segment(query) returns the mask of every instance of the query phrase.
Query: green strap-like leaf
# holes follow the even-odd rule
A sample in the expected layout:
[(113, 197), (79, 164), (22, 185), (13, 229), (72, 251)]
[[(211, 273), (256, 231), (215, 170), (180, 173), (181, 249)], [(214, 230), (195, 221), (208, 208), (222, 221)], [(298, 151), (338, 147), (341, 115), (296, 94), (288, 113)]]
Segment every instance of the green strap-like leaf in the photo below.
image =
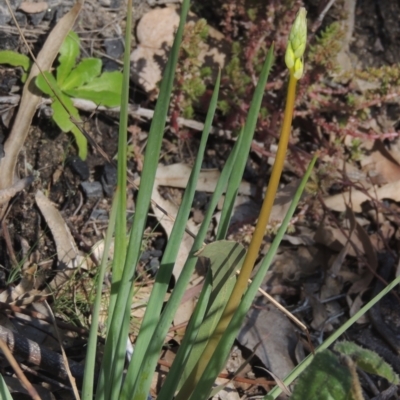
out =
[(2, 375), (0, 373), (0, 398), (4, 400), (13, 400), (8, 388), (4, 380)]
[(240, 270), (245, 254), (245, 250), (243, 246), (238, 243), (224, 240), (220, 240), (205, 246), (199, 254), (199, 256), (208, 258), (210, 261), (213, 279), (212, 287), (213, 287), (207, 312), (200, 329), (195, 342), (186, 367), (181, 378), (181, 385), (186, 380), (202, 353), (209, 339), (212, 335), (233, 289), (236, 279), (235, 271)]

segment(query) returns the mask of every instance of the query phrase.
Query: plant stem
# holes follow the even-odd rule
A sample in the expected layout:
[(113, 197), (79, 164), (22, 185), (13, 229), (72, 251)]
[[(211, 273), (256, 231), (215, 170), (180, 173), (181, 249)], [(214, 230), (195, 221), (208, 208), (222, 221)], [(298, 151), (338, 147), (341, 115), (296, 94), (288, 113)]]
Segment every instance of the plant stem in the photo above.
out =
[(298, 80), (294, 77), (292, 68), (290, 75), (284, 116), (281, 133), (275, 160), (266, 194), (254, 233), (241, 270), (231, 295), (227, 303), (222, 316), (202, 355), (177, 396), (175, 400), (181, 400), (188, 399), (193, 390), (196, 386), (202, 375), (223, 334), (227, 328), (238, 306), (247, 287), (249, 279), (255, 263), (257, 259), (264, 235), (269, 219), (281, 176), (283, 168), (290, 135), (295, 100), (296, 86)]

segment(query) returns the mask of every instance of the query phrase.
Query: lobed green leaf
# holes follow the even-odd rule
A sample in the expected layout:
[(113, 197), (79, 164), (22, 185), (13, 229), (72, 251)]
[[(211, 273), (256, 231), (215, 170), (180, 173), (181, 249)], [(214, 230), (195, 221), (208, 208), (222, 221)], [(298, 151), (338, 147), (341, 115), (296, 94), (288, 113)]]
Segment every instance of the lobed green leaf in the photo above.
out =
[(101, 73), (102, 63), (101, 59), (95, 58), (86, 58), (79, 63), (76, 68), (74, 68), (68, 76), (60, 86), (61, 90), (65, 92), (73, 89), (78, 88), (90, 82)]
[(78, 111), (73, 104), (72, 100), (67, 96), (61, 92), (53, 75), (46, 71), (44, 73), (46, 80), (42, 74), (37, 77), (35, 82), (37, 87), (44, 93), (50, 96), (53, 100), (51, 107), (53, 110), (53, 119), (55, 122), (63, 132), (72, 132), (75, 138), (78, 148), (79, 156), (84, 160), (87, 156), (87, 140), (80, 130), (74, 123), (71, 118), (72, 116), (76, 122), (82, 122)]
[(80, 44), (80, 40), (78, 36), (75, 32), (71, 31), (66, 38), (61, 46), (59, 51), (60, 55), (58, 59), (59, 64), (56, 75), (58, 84), (61, 86), (69, 75), (76, 63), (76, 60), (80, 52), (79, 46)]
[(28, 71), (30, 68), (31, 64), (31, 60), (25, 55), (13, 51), (7, 50), (3, 50), (5, 51), (0, 51), (0, 64), (7, 64), (16, 67), (21, 67), (25, 70), (23, 71)]
[(309, 367), (301, 374), (292, 394), (291, 400), (317, 399), (324, 400), (349, 400), (351, 396), (352, 378), (348, 367), (341, 364), (336, 356), (330, 350), (326, 350), (316, 355)]
[(357, 365), (360, 368), (366, 372), (380, 376), (386, 379), (391, 383), (397, 385), (400, 383), (398, 375), (393, 371), (392, 367), (377, 354), (371, 350), (365, 349), (352, 342), (345, 341), (334, 344), (334, 350), (340, 353), (351, 357), (351, 358)]
[(100, 76), (93, 79), (86, 85), (72, 89), (64, 90), (69, 96), (91, 100), (97, 104), (109, 107), (115, 107), (120, 105), (121, 101), (122, 75), (119, 71), (112, 72), (105, 72)]

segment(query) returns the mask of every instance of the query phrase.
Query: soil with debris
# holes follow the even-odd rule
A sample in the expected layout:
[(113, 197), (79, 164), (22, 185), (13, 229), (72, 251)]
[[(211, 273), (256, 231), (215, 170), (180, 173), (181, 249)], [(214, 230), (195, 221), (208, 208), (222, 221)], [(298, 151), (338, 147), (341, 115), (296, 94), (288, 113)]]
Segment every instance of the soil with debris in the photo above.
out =
[[(165, 210), (177, 211), (186, 182), (183, 178), (194, 161), (216, 71), (223, 67), (221, 100), (204, 162), (204, 183), (195, 196), (190, 224), (193, 233), (202, 221), (212, 190), (208, 185), (215, 181), (244, 122), (262, 61), (270, 44), (275, 43), (276, 60), (267, 88), (254, 141), (229, 231), (229, 239), (249, 244), (275, 153), (284, 102), (287, 78), (283, 59), (288, 31), (298, 8), (303, 5), (308, 9), (310, 45), (305, 57), (306, 73), (299, 86), (289, 154), (261, 255), (265, 255), (313, 152), (320, 151), (320, 159), (299, 209), (262, 287), (306, 325), (312, 340), (261, 296), (257, 298), (243, 326), (224, 373), (234, 373), (254, 350), (252, 362), (235, 377), (230, 390), (239, 396), (263, 395), (274, 383), (266, 368), (282, 379), (309, 353), (398, 274), (400, 166), (399, 122), (400, 58), (399, 2), (364, 0), (337, 0), (330, 9), (323, 0), (250, 2), (231, 0), (194, 2), (185, 35), (174, 93), (158, 171), (156, 200)], [(58, 320), (64, 346), (79, 385), (93, 298), (92, 288), (100, 255), (96, 250), (105, 235), (117, 175), (115, 159), (118, 142), (118, 112), (94, 108), (79, 111), (91, 141), (87, 160), (80, 160), (72, 135), (61, 132), (52, 119), (45, 101), (36, 113), (18, 160), (15, 179), (34, 176), (33, 183), (24, 181), (22, 188), (0, 191), (0, 203), (7, 197), (8, 207), (3, 214), (0, 229), (1, 339), (30, 340), (48, 352), (44, 363), (14, 347), (13, 351), (30, 381), (43, 390), (42, 398), (73, 399), (62, 363), (49, 309), (44, 306), (45, 297)], [(141, 174), (151, 116), (157, 97), (159, 83), (179, 16), (175, 2), (151, 0), (136, 3), (134, 45), (132, 52), (131, 112), (129, 122), (129, 143), (128, 222), (134, 214), (138, 179)], [(81, 54), (102, 59), (104, 71), (120, 70), (124, 44), (125, 13), (122, 0), (86, 1), (74, 27), (81, 40)], [(400, 374), (400, 290), (395, 289), (347, 331), (345, 337), (378, 353)], [(28, 43), (37, 54), (55, 23), (73, 6), (72, 1), (47, 1), (47, 7), (39, 12), (30, 8), (34, 2), (15, 0), (10, 3)], [(168, 229), (158, 209), (153, 208), (148, 219), (143, 253), (138, 266), (138, 302), (145, 301), (167, 242)], [(23, 74), (22, 69), (0, 64), (0, 158), (15, 119)], [(86, 257), (83, 265), (74, 266), (68, 279), (48, 296), (43, 292), (60, 270), (60, 250), (55, 236), (63, 236), (67, 250)], [(7, 8), (0, 5), (0, 50), (12, 50), (28, 54)], [(365, 375), (360, 378), (365, 399), (376, 398), (391, 387), (386, 380)], [(63, 223), (50, 222), (37, 199), (40, 190), (62, 216)], [(5, 359), (0, 356), (0, 373), (18, 394), (25, 393)], [(173, 335), (163, 357), (171, 363), (181, 338)], [(131, 338), (134, 342), (143, 309), (133, 310)], [(192, 308), (188, 307), (173, 324), (186, 324)], [(211, 29), (203, 36), (203, 17)], [(105, 298), (110, 286), (110, 275), (104, 285)], [(399, 393), (393, 389), (387, 399), (398, 398)], [(214, 239), (216, 223), (209, 233), (209, 241)], [(200, 270), (193, 286), (203, 279)]]

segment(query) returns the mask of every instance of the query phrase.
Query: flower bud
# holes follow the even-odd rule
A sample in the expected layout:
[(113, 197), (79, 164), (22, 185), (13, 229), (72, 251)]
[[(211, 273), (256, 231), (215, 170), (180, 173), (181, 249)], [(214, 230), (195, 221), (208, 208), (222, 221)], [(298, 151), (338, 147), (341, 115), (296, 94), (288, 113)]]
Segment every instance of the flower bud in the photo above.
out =
[(304, 69), (304, 65), (302, 61), (302, 59), (298, 58), (295, 62), (293, 75), (298, 81), (303, 75)]
[(289, 69), (293, 68), (293, 67), (295, 63), (295, 56), (290, 44), (290, 42), (289, 42), (286, 50), (285, 57), (285, 61), (286, 65)]
[(306, 47), (307, 37), (307, 28), (306, 11), (304, 7), (301, 7), (292, 26), (289, 37), (287, 48), (285, 55), (285, 62), (288, 68), (291, 69), (295, 68), (296, 75), (301, 77), (303, 73), (304, 66), (302, 60), (301, 60), (304, 53)]

